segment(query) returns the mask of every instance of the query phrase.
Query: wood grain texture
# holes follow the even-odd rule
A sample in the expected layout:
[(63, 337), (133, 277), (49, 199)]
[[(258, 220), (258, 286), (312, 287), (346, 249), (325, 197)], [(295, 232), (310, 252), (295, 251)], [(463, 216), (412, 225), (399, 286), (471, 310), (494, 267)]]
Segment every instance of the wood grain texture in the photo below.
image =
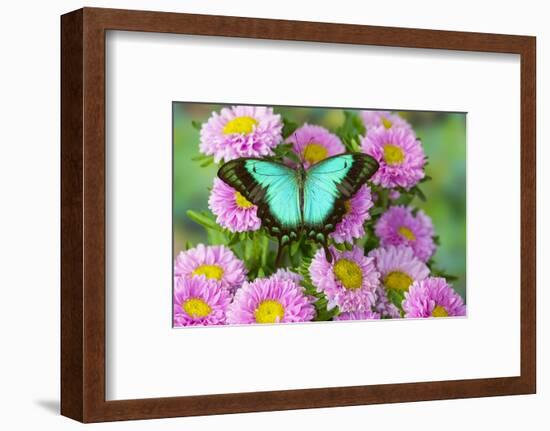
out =
[(526, 39), (521, 56), (521, 178), (521, 379), (527, 393), (536, 393), (536, 387), (536, 226), (536, 42), (535, 38)]
[(83, 13), (81, 10), (62, 17), (61, 40), (61, 182), (61, 367), (61, 414), (83, 421), (83, 400), (84, 385), (83, 378), (84, 356), (82, 335), (83, 331), (82, 313), (84, 305), (83, 298), (83, 267), (82, 263), (83, 249), (82, 233), (83, 229), (82, 151), (83, 147), (82, 123), (83, 113), (82, 103), (83, 97)]
[[(535, 270), (536, 240), (535, 155), (535, 41), (533, 37), (290, 21), (105, 9), (85, 8), (63, 16), (61, 37), (62, 49), (62, 179), (61, 190), (62, 200), (61, 337), (62, 414), (83, 422), (105, 421), (355, 405), (534, 393), (536, 389)], [(119, 30), (319, 42), (520, 54), (521, 61), (521, 376), (514, 377), (362, 386), (131, 400), (105, 401), (105, 34), (106, 30)]]

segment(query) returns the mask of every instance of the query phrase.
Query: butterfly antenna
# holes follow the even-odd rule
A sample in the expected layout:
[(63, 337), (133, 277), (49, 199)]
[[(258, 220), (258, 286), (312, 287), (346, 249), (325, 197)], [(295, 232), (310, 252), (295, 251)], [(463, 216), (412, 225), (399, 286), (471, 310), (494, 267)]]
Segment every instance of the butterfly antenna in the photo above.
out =
[[(304, 166), (304, 164), (303, 151), (299, 153), (298, 156), (300, 160), (300, 164), (303, 170)], [(298, 144), (298, 138), (296, 132), (293, 133), (294, 139), (296, 144)], [(309, 141), (308, 144), (309, 146)]]

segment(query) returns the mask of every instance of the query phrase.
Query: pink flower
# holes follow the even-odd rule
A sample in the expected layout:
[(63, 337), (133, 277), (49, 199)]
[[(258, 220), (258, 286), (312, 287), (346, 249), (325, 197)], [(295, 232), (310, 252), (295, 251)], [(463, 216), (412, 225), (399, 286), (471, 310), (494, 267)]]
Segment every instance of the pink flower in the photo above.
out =
[(370, 310), (366, 310), (364, 311), (357, 311), (345, 312), (338, 314), (340, 315), (335, 316), (333, 320), (338, 321), (361, 320), (367, 320), (380, 319), (381, 317), (378, 312), (374, 312)]
[(380, 128), (390, 129), (403, 128), (412, 131), (411, 125), (397, 114), (389, 111), (373, 111), (365, 110), (360, 112), (360, 116), (366, 129), (368, 135), (373, 129)]
[(305, 169), (310, 166), (328, 157), (345, 152), (345, 148), (338, 137), (321, 126), (314, 125), (310, 125), (306, 123), (289, 136), (285, 142), (292, 143), (295, 151), (302, 161)]
[(312, 303), (312, 299), (305, 295), (304, 289), (289, 278), (282, 276), (273, 276), (269, 278), (259, 278), (251, 282), (245, 282), (241, 288), (237, 290), (234, 299), (227, 312), (227, 323), (232, 324), (271, 323), (305, 322), (312, 320), (315, 316), (315, 309)]
[(216, 163), (222, 160), (227, 161), (241, 157), (261, 157), (273, 154), (271, 150), (282, 141), (282, 132), (283, 124), (280, 115), (274, 114), (272, 108), (257, 106), (234, 106), (230, 108), (223, 108), (220, 113), (213, 112), (209, 120), (203, 124), (200, 133), (201, 140), (199, 148), (202, 153), (213, 156)]
[(421, 144), (412, 131), (405, 128), (395, 128), (387, 129), (379, 127), (368, 133), (362, 140), (362, 148), (363, 152), (370, 155), (379, 162), (379, 168), (370, 180), (375, 184), (386, 188), (401, 187), (409, 189), (418, 183), (424, 176), (425, 155)]
[(246, 268), (243, 262), (237, 258), (231, 250), (223, 245), (211, 246), (207, 246), (200, 244), (195, 247), (184, 252), (180, 252), (176, 258), (174, 268), (174, 276), (186, 278), (203, 277), (214, 281), (221, 286), (232, 291), (239, 286), (245, 281), (247, 272)]
[(428, 261), (435, 252), (436, 246), (433, 240), (434, 232), (432, 221), (424, 212), (420, 210), (414, 215), (412, 209), (404, 206), (395, 206), (389, 208), (380, 218), (377, 222), (375, 228), (375, 233), (380, 240), (381, 246), (396, 245), (407, 245), (413, 249), (415, 255), (424, 262)]
[(364, 256), (361, 248), (356, 246), (350, 251), (341, 252), (331, 246), (330, 250), (333, 256), (332, 263), (327, 262), (324, 249), (319, 249), (311, 263), (309, 270), (312, 281), (318, 292), (322, 292), (326, 295), (328, 302), (327, 308), (331, 309), (338, 305), (340, 312), (356, 311), (361, 312), (370, 311), (375, 302), (375, 290), (379, 283), (379, 275), (375, 267), (373, 258)]
[(231, 294), (212, 279), (208, 279), (204, 276), (190, 278), (182, 277), (175, 277), (174, 284), (173, 309), (173, 323), (175, 327), (192, 326), (221, 325), (225, 323), (225, 312), (227, 307), (231, 301)]
[(389, 195), (389, 199), (392, 200), (396, 200), (400, 198), (401, 194), (399, 191), (395, 190), (390, 190)]
[(374, 306), (374, 310), (380, 313), (382, 317), (391, 318), (398, 318), (402, 316), (397, 306), (390, 302), (388, 296), (388, 291), (392, 290), (402, 295), (406, 292), (415, 281), (422, 280), (428, 277), (430, 271), (428, 267), (414, 255), (413, 251), (410, 247), (401, 245), (384, 247), (373, 250), (369, 253), (369, 257), (374, 258), (376, 267), (380, 275), (381, 286), (376, 291), (376, 302)]
[(429, 276), (430, 271), (426, 264), (417, 258), (410, 247), (401, 245), (402, 246), (390, 246), (378, 248), (371, 251), (367, 256), (374, 258), (376, 267), (380, 275), (383, 286), (387, 289), (394, 289), (402, 291), (406, 291), (414, 281), (422, 280)]
[(403, 308), (405, 312), (405, 317), (411, 318), (420, 317), (435, 317), (462, 316), (466, 316), (466, 308), (460, 295), (456, 293), (444, 278), (436, 277), (430, 277), (423, 280), (415, 282), (405, 294), (405, 299), (403, 302)]
[(298, 285), (302, 282), (303, 278), (300, 274), (294, 272), (287, 268), (280, 268), (273, 274), (272, 274), (270, 278), (273, 278), (278, 279), (284, 281), (289, 280), (294, 282), (294, 283)]
[(371, 191), (368, 185), (364, 184), (359, 190), (350, 200), (346, 202), (346, 213), (340, 222), (336, 225), (335, 229), (329, 236), (337, 243), (341, 243), (345, 242), (352, 243), (354, 239), (362, 238), (365, 234), (364, 227), (364, 222), (370, 218), (369, 210), (374, 205), (371, 196)]
[(210, 196), (208, 201), (209, 207), (213, 214), (216, 215), (216, 222), (221, 226), (233, 232), (257, 231), (261, 226), (261, 221), (257, 214), (257, 206), (250, 202), (236, 190), (218, 178), (215, 178)]

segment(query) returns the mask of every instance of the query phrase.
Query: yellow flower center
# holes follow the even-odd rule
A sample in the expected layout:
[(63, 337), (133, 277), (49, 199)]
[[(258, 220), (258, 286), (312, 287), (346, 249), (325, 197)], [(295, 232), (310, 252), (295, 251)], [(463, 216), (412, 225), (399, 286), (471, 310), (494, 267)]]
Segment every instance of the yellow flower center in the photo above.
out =
[(388, 273), (384, 280), (384, 284), (386, 288), (394, 289), (399, 290), (407, 290), (412, 283), (413, 283), (413, 279), (407, 274), (400, 271), (393, 271)]
[(255, 319), (257, 323), (279, 323), (283, 319), (284, 315), (284, 308), (281, 303), (275, 300), (264, 300), (258, 306), (254, 313)]
[(203, 300), (199, 298), (192, 298), (185, 301), (182, 305), (182, 309), (190, 316), (194, 318), (199, 317), (205, 317), (209, 315), (211, 311), (211, 307)]
[(444, 307), (437, 305), (433, 310), (431, 314), (432, 317), (448, 317), (448, 313), (446, 309)]
[(352, 207), (351, 202), (350, 200), (346, 200), (344, 203), (345, 211), (345, 215), (349, 214), (351, 211)]
[(402, 149), (398, 146), (390, 144), (385, 144), (383, 148), (384, 154), (383, 158), (387, 164), (392, 165), (398, 165), (402, 163), (405, 159), (405, 155)]
[(254, 205), (243, 196), (240, 192), (236, 191), (235, 194), (235, 200), (236, 204), (239, 208), (246, 209), (253, 207)]
[(251, 117), (245, 116), (241, 116), (243, 117), (238, 117), (230, 121), (224, 126), (223, 133), (227, 135), (228, 134), (236, 134), (234, 133), (243, 134), (247, 134), (251, 133), (254, 129), (254, 127), (258, 124), (257, 120)]
[(319, 144), (314, 143), (310, 143), (304, 148), (303, 152), (303, 156), (304, 160), (310, 164), (314, 164), (328, 157), (328, 150), (323, 146)]
[(388, 119), (384, 117), (381, 117), (381, 120), (382, 124), (385, 128), (386, 129), (390, 129), (392, 126), (392, 122)]
[(414, 241), (417, 239), (416, 238), (412, 231), (408, 228), (404, 226), (403, 226), (398, 229), (399, 234), (409, 241)]
[(345, 259), (340, 259), (335, 263), (334, 268), (334, 273), (336, 277), (342, 284), (345, 288), (353, 290), (358, 289), (362, 286), (363, 276), (361, 269), (358, 264), (352, 261)]
[(204, 264), (197, 267), (191, 274), (199, 276), (204, 275), (206, 278), (211, 279), (221, 280), (224, 274), (223, 268), (218, 265), (212, 265)]

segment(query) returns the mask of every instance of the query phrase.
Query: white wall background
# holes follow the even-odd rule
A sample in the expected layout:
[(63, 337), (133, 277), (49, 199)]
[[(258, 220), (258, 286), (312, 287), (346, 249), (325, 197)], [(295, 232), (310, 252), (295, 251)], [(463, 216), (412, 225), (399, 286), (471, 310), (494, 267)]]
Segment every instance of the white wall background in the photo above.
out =
[[(550, 231), (543, 221), (550, 216), (550, 197), (545, 186), (550, 180), (550, 171), (541, 169), (550, 159), (550, 150), (542, 144), (549, 140), (550, 128), (543, 121), (550, 116), (550, 85), (544, 78), (550, 76), (550, 34), (544, 2), (533, 0), (513, 1), (463, 1), (457, 2), (390, 0), (386, 2), (347, 0), (316, 2), (281, 0), (266, 2), (239, 0), (226, 1), (202, 0), (185, 1), (151, 0), (90, 1), (85, 2), (54, 0), (47, 2), (22, 1), (4, 3), (0, 16), (1, 48), (0, 85), (0, 200), (2, 207), (0, 215), (0, 338), (1, 342), (0, 365), (0, 423), (4, 429), (31, 429), (54, 430), (79, 429), (83, 425), (58, 416), (59, 394), (59, 43), (59, 15), (82, 5), (350, 23), (535, 35), (538, 39), (538, 191), (539, 272), (538, 276), (539, 374), (537, 395), (298, 411), (91, 425), (86, 429), (204, 429), (280, 430), (301, 428), (318, 430), (358, 428), (426, 430), (433, 429), (457, 430), (486, 428), (504, 430), (531, 427), (544, 430), (550, 422), (550, 374), (545, 367), (550, 357), (550, 340), (544, 335), (550, 327), (550, 320), (544, 312), (550, 300), (550, 296), (544, 289), (550, 278), (550, 274), (542, 265), (549, 257)], [(506, 174), (491, 164), (491, 175)]]

